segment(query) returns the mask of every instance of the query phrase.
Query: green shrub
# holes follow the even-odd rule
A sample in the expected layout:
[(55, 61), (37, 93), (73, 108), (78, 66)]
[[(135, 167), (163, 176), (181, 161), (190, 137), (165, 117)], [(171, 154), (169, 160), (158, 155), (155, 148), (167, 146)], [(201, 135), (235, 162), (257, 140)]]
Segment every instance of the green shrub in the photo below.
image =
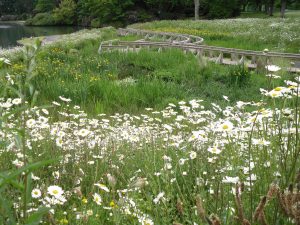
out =
[(53, 10), (55, 8), (55, 4), (54, 0), (38, 0), (35, 8), (35, 11), (41, 13), (45, 12), (49, 12)]
[(33, 25), (37, 26), (46, 25), (55, 25), (55, 21), (52, 14), (50, 13), (39, 13), (37, 14), (32, 18), (26, 21), (26, 25)]
[(55, 21), (56, 25), (57, 24), (71, 25), (74, 24), (76, 15), (76, 7), (77, 9), (76, 3), (72, 0), (62, 0), (58, 8), (56, 8), (53, 12), (53, 17)]
[(102, 23), (100, 18), (96, 18), (92, 20), (91, 23), (91, 27), (96, 28), (97, 28), (101, 27)]
[(235, 67), (237, 66), (232, 67), (229, 71), (229, 80), (228, 80), (230, 85), (233, 85), (241, 87), (246, 85), (249, 83), (251, 74), (248, 68), (244, 66), (240, 65), (242, 66)]

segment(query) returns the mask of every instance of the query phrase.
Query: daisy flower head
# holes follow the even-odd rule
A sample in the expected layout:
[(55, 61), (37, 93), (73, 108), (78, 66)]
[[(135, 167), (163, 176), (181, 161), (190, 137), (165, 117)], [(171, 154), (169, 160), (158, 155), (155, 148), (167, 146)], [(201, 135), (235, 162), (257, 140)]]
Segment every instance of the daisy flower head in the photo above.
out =
[(48, 190), (48, 194), (49, 194), (55, 197), (56, 198), (58, 198), (62, 196), (64, 192), (62, 188), (58, 186), (54, 185), (53, 186), (49, 186), (47, 190)]
[(190, 159), (195, 159), (197, 157), (197, 153), (195, 151), (191, 151), (190, 154)]
[(106, 192), (110, 192), (109, 188), (103, 184), (95, 183), (97, 184), (93, 184), (96, 186), (100, 188), (100, 189), (105, 191)]
[(41, 197), (41, 191), (40, 190), (36, 188), (37, 189), (33, 189), (31, 193), (32, 198), (35, 198), (36, 199)]
[(223, 122), (221, 125), (220, 123), (219, 130), (220, 131), (228, 132), (231, 131), (233, 129), (233, 125), (230, 121), (227, 121)]
[(223, 151), (216, 146), (212, 146), (214, 147), (210, 147), (209, 146), (208, 151), (213, 154), (217, 154), (217, 155), (221, 153)]
[(265, 68), (270, 72), (276, 72), (280, 70), (282, 69), (278, 66), (274, 65), (267, 65)]
[(94, 201), (97, 205), (101, 205), (102, 201), (102, 199), (100, 195), (96, 193), (93, 195), (93, 199)]

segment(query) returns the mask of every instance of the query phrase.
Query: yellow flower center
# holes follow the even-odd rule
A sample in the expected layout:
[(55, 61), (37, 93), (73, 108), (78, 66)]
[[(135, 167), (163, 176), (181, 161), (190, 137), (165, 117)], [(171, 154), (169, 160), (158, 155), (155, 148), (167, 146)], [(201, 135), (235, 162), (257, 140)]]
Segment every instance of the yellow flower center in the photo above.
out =
[(275, 91), (281, 91), (283, 89), (281, 87), (277, 87), (276, 86)]
[(51, 192), (55, 195), (57, 195), (59, 193), (58, 190), (54, 190)]
[(225, 126), (224, 124), (222, 128), (225, 130), (229, 128), (229, 126), (225, 124)]

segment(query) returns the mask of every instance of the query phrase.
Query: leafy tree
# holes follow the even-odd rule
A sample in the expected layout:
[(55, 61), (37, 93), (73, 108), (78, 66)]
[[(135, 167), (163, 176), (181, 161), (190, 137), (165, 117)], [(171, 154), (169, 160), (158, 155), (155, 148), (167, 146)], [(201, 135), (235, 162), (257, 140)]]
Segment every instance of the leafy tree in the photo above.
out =
[(48, 12), (52, 11), (55, 7), (55, 1), (53, 0), (38, 0), (36, 5), (35, 10), (37, 12)]
[(77, 20), (73, 19), (76, 17), (76, 10), (77, 6), (75, 2), (72, 0), (62, 0), (58, 8), (57, 8), (53, 11), (54, 15), (53, 16), (56, 24), (60, 24), (71, 25)]
[(220, 18), (226, 18), (238, 16), (240, 13), (241, 6), (241, 2), (238, 0), (205, 0), (204, 2), (203, 0), (202, 6), (204, 5), (203, 13), (207, 15), (207, 17), (211, 19)]
[(83, 20), (87, 18), (90, 20), (96, 19), (96, 17), (100, 24), (104, 24), (117, 21), (123, 21), (125, 16), (126, 10), (128, 10), (131, 6), (135, 5), (133, 0), (79, 0), (78, 4), (79, 10), (80, 15), (79, 16), (81, 20)]

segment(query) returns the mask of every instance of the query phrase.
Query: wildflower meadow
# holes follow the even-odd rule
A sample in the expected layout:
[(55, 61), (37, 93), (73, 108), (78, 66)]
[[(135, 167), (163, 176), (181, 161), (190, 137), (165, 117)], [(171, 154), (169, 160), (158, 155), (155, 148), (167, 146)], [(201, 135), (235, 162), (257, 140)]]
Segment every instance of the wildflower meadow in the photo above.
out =
[(233, 68), (207, 62), (203, 65), (191, 54), (173, 50), (160, 53), (143, 51), (136, 53), (111, 52), (98, 56), (96, 47), (100, 41), (115, 38), (113, 28), (97, 29), (96, 39), (91, 33), (86, 38), (70, 40), (48, 46), (42, 46), (39, 40), (13, 53), (1, 56), (0, 129), (0, 224), (103, 224), (182, 225), (223, 224), (232, 225), (239, 224), (300, 225), (300, 75), (286, 72), (280, 65), (268, 64), (259, 72), (249, 70), (243, 67)]

